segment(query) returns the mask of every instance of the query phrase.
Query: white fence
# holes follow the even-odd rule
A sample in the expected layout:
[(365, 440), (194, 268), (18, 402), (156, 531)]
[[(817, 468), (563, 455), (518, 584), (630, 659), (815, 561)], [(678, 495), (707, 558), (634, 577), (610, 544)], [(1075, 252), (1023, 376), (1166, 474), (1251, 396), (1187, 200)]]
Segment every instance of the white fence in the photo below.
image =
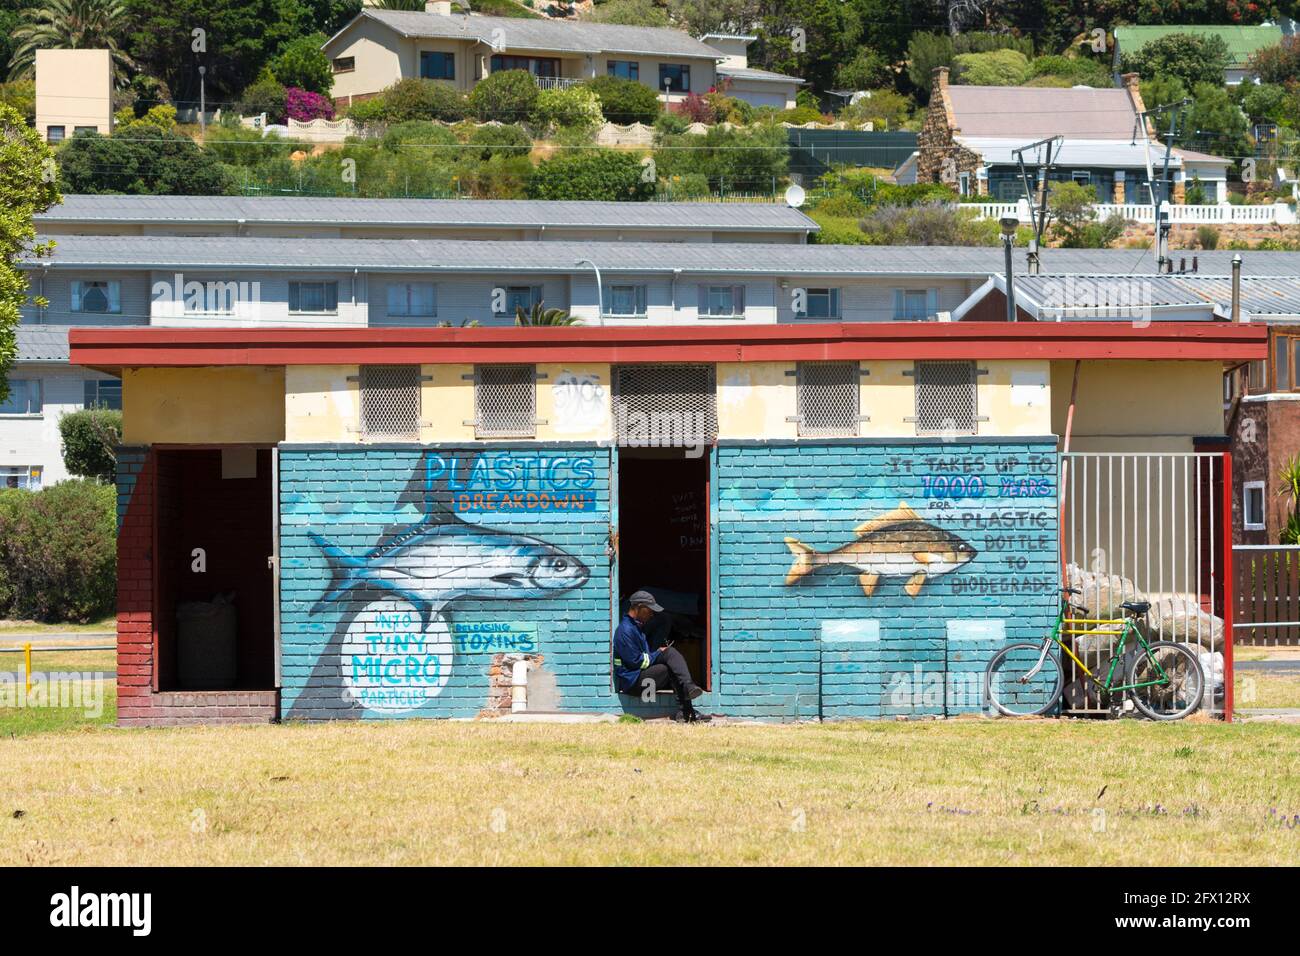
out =
[[(1174, 224), (1266, 224), (1290, 225), (1298, 222), (1295, 210), (1285, 202), (1256, 205), (1186, 205), (1170, 204), (1170, 221)], [(1092, 206), (1096, 219), (1105, 219), (1116, 213), (1128, 221), (1155, 224), (1155, 207), (1150, 204), (1123, 204), (1099, 203)], [(977, 210), (976, 219), (1019, 217), (1024, 210), (1016, 203), (968, 203), (960, 206)], [(1021, 218), (1022, 222), (1029, 223), (1029, 218)]]

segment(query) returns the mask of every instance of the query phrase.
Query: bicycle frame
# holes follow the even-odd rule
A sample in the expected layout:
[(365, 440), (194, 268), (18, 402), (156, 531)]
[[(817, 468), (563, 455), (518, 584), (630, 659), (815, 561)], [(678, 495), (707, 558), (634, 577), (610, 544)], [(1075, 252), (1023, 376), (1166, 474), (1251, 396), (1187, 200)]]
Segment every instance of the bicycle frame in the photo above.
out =
[[(1092, 682), (1108, 694), (1150, 686), (1164, 686), (1171, 681), (1135, 623), (1135, 618), (1105, 619), (1073, 618), (1069, 616), (1070, 606), (1067, 600), (1063, 602), (1051, 637)], [(1117, 635), (1119, 640), (1112, 656), (1104, 682), (1099, 679), (1062, 639), (1061, 634), (1091, 636), (1104, 634)], [(1134, 636), (1159, 675), (1158, 679), (1130, 684), (1113, 684), (1115, 671), (1123, 657), (1130, 633)], [(1042, 664), (1042, 658), (1028, 676), (1032, 676)], [(1044, 641), (1044, 655), (1051, 642)], [(1087, 624), (1091, 627), (1078, 627)]]

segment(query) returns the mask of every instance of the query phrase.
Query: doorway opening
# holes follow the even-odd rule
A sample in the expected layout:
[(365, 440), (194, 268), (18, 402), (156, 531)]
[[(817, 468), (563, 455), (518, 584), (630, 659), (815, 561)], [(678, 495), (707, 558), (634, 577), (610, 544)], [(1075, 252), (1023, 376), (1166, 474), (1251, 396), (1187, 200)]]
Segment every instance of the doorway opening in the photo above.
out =
[(275, 553), (274, 463), (272, 449), (238, 446), (221, 448), (155, 449), (157, 472), (155, 567), (156, 690), (269, 690), (275, 687), (276, 628), (275, 577), (270, 559)]
[(670, 640), (687, 661), (693, 680), (704, 689), (711, 689), (709, 531), (710, 469), (708, 453), (690, 458), (682, 448), (624, 448), (618, 450), (618, 591), (621, 613), (627, 612), (627, 597), (637, 590), (649, 590), (665, 610), (650, 621), (646, 633), (652, 649)]

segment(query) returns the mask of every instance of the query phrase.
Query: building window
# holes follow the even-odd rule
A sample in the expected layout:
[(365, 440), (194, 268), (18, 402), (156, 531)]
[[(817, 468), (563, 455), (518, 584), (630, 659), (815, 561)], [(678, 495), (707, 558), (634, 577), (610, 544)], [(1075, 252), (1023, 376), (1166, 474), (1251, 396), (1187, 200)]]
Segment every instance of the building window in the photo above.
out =
[(1243, 489), (1243, 530), (1266, 530), (1265, 502), (1265, 483), (1261, 481), (1244, 482)]
[(40, 489), (43, 470), (41, 466), (0, 466), (0, 488), (15, 489), (23, 489), (35, 491)]
[(841, 318), (840, 297), (840, 290), (836, 288), (807, 288), (805, 292), (805, 309), (800, 315), (808, 318), (837, 319)]
[(1090, 173), (1086, 170), (1074, 170), (1071, 175), (1072, 181), (1076, 184), (1085, 187), (1092, 185), (1092, 178)]
[(854, 437), (859, 434), (860, 412), (859, 363), (835, 361), (798, 362), (797, 371), (798, 432), (801, 437)]
[(683, 447), (716, 442), (718, 428), (715, 365), (642, 364), (616, 367), (613, 373), (615, 437), (621, 447)]
[(973, 361), (917, 361), (913, 369), (916, 414), (911, 420), (915, 422), (918, 435), (975, 434), (977, 429), (977, 377), (979, 373)]
[(959, 196), (968, 196), (971, 194), (970, 185), (970, 172), (962, 172), (958, 174)]
[(475, 368), (476, 437), (534, 437), (536, 428), (536, 374), (534, 365), (480, 365)]
[(560, 60), (556, 58), (541, 58), (511, 55), (498, 55), (492, 56), (490, 63), (492, 72), (498, 72), (504, 70), (524, 70), (536, 77), (560, 77)]
[(361, 407), (361, 431), (367, 438), (418, 440), (421, 408), (421, 381), (420, 366), (362, 366), (360, 377)]
[(229, 280), (205, 280), (197, 283), (198, 288), (191, 288), (191, 284), (187, 282), (185, 294), (183, 298), (183, 310), (186, 315), (229, 315), (235, 312), (236, 306), (241, 299), (241, 283)]
[(122, 410), (122, 384), (120, 380), (112, 379), (86, 380), (84, 384), (84, 407), (118, 410)]
[(76, 126), (74, 129), (74, 137), (84, 133), (93, 133), (98, 134), (99, 130), (98, 126)]
[(743, 318), (745, 310), (745, 286), (712, 286), (700, 285), (699, 290), (698, 312), (701, 317)]
[(1274, 392), (1300, 391), (1300, 375), (1296, 375), (1300, 367), (1300, 332), (1292, 333), (1275, 329), (1271, 331), (1271, 386), (1270, 390)]
[(543, 298), (543, 290), (541, 286), (510, 286), (505, 288), (500, 304), (500, 309), (494, 310), (497, 315), (515, 315), (518, 308), (522, 309), (525, 313), (530, 312), (533, 306), (542, 302)]
[(606, 304), (606, 314), (612, 316), (635, 317), (644, 317), (647, 313), (647, 285), (616, 285), (609, 288)]
[(436, 288), (433, 282), (388, 283), (387, 290), (387, 315), (397, 317), (436, 317)]
[(339, 57), (333, 59), (331, 64), (333, 73), (340, 73), (353, 72), (355, 69), (355, 57)]
[(934, 318), (938, 310), (938, 289), (894, 289), (894, 319), (902, 321), (923, 321)]
[(66, 137), (66, 128), (62, 125), (52, 125), (47, 127), (47, 142), (51, 144), (61, 143)]
[(437, 51), (421, 51), (420, 56), (420, 76), (425, 79), (444, 80), (455, 80), (455, 59), (453, 53)]
[(674, 64), (660, 64), (659, 69), (659, 87), (662, 91), (665, 87), (669, 93), (685, 93), (690, 92), (690, 65)]
[(121, 314), (120, 282), (113, 280), (111, 281), (73, 281), (71, 288), (71, 308), (73, 312), (101, 314)]
[(607, 75), (635, 81), (639, 80), (639, 61), (634, 61), (611, 60), (607, 62)]
[(42, 382), (38, 379), (12, 379), (9, 383), (10, 388), (8, 398), (0, 403), (0, 415), (40, 415), (43, 409), (42, 392)]
[(337, 313), (338, 283), (332, 282), (289, 282), (289, 312), (309, 314)]

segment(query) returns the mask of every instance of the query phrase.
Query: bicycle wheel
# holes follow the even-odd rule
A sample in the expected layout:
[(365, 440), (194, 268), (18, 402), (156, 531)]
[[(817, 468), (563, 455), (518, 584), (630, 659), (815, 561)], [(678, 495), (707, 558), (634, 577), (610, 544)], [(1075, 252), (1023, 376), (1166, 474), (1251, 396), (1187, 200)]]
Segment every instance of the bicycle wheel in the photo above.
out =
[(1019, 643), (1006, 646), (990, 660), (985, 673), (985, 696), (997, 711), (1006, 716), (1034, 716), (1048, 713), (1057, 703), (1063, 690), (1063, 673), (1058, 658), (1043, 644)]
[[(1197, 656), (1184, 645), (1165, 641), (1150, 643), (1150, 654), (1138, 653), (1130, 665), (1127, 681), (1130, 685), (1157, 682), (1147, 686), (1137, 687), (1131, 691), (1135, 707), (1148, 718), (1155, 720), (1176, 720), (1187, 716), (1200, 705), (1204, 689), (1204, 675)], [(1153, 659), (1164, 672), (1164, 679), (1156, 668)]]

